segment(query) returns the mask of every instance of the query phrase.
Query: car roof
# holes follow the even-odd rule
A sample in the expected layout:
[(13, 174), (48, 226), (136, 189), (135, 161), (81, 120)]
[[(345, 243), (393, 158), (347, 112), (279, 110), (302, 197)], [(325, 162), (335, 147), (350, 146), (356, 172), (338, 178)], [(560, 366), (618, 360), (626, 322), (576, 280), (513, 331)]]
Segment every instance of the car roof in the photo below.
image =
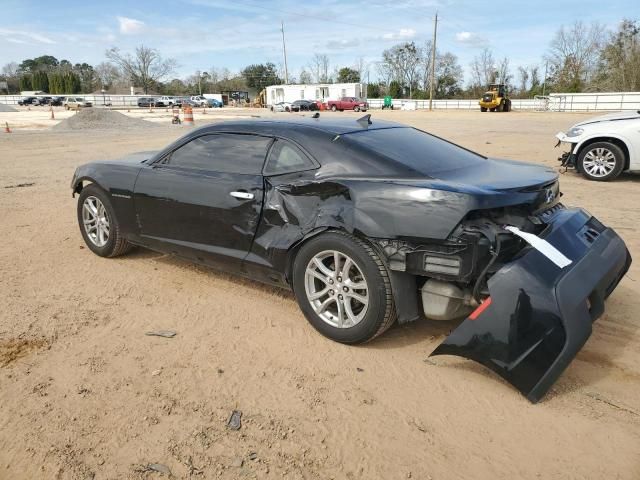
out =
[(352, 117), (338, 118), (329, 117), (322, 118), (322, 114), (317, 118), (302, 116), (284, 120), (264, 119), (258, 119), (231, 121), (202, 127), (198, 130), (213, 131), (224, 131), (239, 130), (258, 133), (265, 131), (281, 130), (283, 134), (290, 128), (301, 127), (323, 131), (327, 133), (339, 135), (357, 131), (407, 127), (406, 125), (394, 122), (379, 120), (372, 118), (370, 124), (364, 121), (357, 121), (367, 116), (356, 118)]

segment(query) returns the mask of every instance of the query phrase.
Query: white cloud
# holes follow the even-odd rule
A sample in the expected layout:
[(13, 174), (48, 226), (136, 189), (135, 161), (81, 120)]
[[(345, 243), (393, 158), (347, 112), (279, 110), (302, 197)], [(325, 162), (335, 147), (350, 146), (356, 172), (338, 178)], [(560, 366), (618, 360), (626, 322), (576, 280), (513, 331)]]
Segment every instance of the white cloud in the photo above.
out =
[(27, 31), (17, 30), (12, 30), (8, 29), (0, 28), (0, 36), (13, 43), (34, 43), (55, 44), (55, 41), (43, 35), (36, 33)]
[(386, 40), (400, 40), (413, 38), (417, 32), (411, 28), (402, 28), (397, 32), (389, 33), (385, 33), (382, 38)]
[(359, 44), (359, 40), (354, 38), (355, 39), (350, 39), (332, 40), (326, 43), (326, 48), (330, 49), (334, 49), (338, 50), (339, 49), (358, 46)]
[(126, 17), (118, 16), (117, 19), (119, 23), (119, 27), (120, 33), (127, 35), (132, 35), (140, 33), (145, 29), (145, 23), (139, 20), (134, 19)]
[(466, 31), (463, 31), (456, 33), (455, 38), (457, 42), (463, 45), (471, 47), (482, 47), (487, 46), (489, 42), (485, 37), (473, 32)]

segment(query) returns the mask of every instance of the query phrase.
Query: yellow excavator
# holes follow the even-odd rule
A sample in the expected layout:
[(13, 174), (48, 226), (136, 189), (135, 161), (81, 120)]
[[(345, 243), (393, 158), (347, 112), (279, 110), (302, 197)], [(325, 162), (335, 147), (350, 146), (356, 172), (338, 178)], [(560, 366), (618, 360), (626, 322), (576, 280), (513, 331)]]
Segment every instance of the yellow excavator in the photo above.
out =
[(508, 97), (507, 89), (505, 84), (490, 84), (488, 90), (483, 95), (479, 102), (481, 112), (485, 112), (488, 110), (492, 112), (496, 111), (501, 112), (507, 112), (511, 111), (511, 101)]
[(266, 106), (266, 89), (261, 90), (256, 96), (253, 101), (252, 106), (257, 108), (261, 108)]

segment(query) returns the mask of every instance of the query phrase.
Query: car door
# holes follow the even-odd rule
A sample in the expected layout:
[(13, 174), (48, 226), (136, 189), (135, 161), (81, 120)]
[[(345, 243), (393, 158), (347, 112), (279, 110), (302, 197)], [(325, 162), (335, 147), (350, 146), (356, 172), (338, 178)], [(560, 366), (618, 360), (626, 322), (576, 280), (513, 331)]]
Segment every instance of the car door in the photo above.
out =
[(263, 136), (231, 133), (202, 134), (190, 140), (156, 162), (142, 169), (136, 182), (134, 196), (141, 240), (149, 246), (190, 258), (196, 261), (232, 271), (238, 270), (242, 260), (250, 250), (262, 209), (263, 193), (262, 167), (272, 138)]

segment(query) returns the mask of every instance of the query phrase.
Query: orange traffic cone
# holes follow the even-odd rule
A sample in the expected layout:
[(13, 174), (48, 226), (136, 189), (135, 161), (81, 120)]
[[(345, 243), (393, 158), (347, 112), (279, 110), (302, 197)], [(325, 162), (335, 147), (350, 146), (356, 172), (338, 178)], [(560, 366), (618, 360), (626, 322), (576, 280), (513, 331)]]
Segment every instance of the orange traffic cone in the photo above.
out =
[(11, 133), (11, 131), (9, 127), (8, 122), (5, 122), (5, 133)]

